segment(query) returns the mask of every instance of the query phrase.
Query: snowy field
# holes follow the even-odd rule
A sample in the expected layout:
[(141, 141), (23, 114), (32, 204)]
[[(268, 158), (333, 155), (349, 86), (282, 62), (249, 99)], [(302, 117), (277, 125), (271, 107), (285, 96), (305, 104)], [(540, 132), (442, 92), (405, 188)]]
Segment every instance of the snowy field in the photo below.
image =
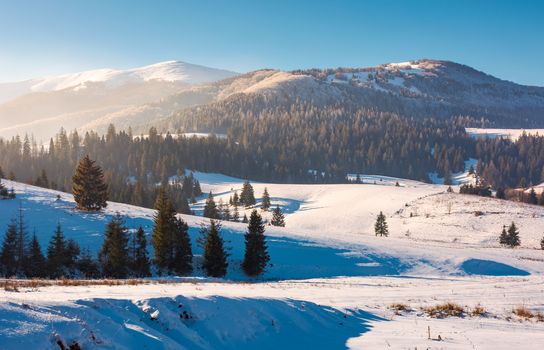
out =
[(483, 128), (466, 128), (466, 132), (470, 135), (477, 138), (497, 138), (495, 137), (509, 138), (514, 141), (518, 139), (524, 132), (528, 135), (537, 135), (544, 136), (544, 129), (505, 129)]
[[(243, 349), (311, 348), (316, 349), (468, 349), (540, 349), (544, 341), (544, 323), (536, 317), (524, 319), (511, 313), (514, 308), (524, 307), (534, 314), (544, 311), (544, 252), (538, 249), (543, 230), (544, 207), (446, 192), (447, 186), (376, 176), (364, 176), (365, 184), (319, 185), (253, 184), (257, 198), (267, 186), (273, 206), (280, 205), (286, 214), (286, 228), (267, 227), (268, 243), (273, 265), (258, 283), (247, 283), (239, 268), (243, 253), (244, 223), (223, 222), (223, 234), (231, 251), (229, 270), (225, 280), (205, 279), (199, 270), (181, 283), (122, 286), (39, 287), (12, 291), (0, 290), (0, 349), (41, 348), (58, 349), (57, 339), (67, 344), (76, 339), (84, 349), (215, 349), (220, 348)], [(61, 223), (67, 236), (96, 251), (100, 246), (105, 223), (116, 211), (125, 216), (128, 227), (151, 230), (152, 210), (112, 202), (102, 214), (82, 214), (75, 211), (71, 195), (3, 180), (8, 188), (13, 187), (18, 194), (16, 201), (0, 201), (0, 227), (4, 228), (22, 206), (30, 233), (35, 230), (43, 246), (47, 244), (57, 222)], [(196, 172), (204, 193), (211, 191), (225, 202), (236, 190), (240, 194), (243, 181), (222, 175)], [(497, 239), (503, 226), (515, 221), (520, 229), (521, 247), (514, 249), (501, 248)], [(465, 311), (460, 317), (432, 318), (423, 309), (444, 302), (458, 303)], [(390, 237), (375, 237), (372, 231), (376, 216), (381, 210), (386, 215), (390, 230)], [(203, 219), (196, 216), (181, 216), (189, 223), (191, 238), (195, 239)], [(202, 209), (206, 194), (192, 207), (198, 214)], [(478, 304), (486, 310), (482, 315), (471, 314)], [(391, 304), (403, 304), (407, 310), (395, 311)], [(193, 244), (195, 255), (202, 252)]]

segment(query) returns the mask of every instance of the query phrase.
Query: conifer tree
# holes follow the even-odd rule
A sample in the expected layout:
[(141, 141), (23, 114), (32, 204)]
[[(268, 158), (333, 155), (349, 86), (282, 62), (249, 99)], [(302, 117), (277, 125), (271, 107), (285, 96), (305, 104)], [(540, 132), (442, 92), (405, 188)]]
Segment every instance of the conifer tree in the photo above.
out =
[(225, 250), (224, 246), (224, 242), (220, 235), (221, 225), (214, 220), (210, 220), (210, 226), (206, 230), (203, 259), (203, 268), (207, 276), (214, 277), (222, 277), (226, 275), (228, 266), (227, 257), (228, 255)]
[(48, 276), (51, 278), (59, 278), (65, 275), (66, 247), (66, 243), (61, 227), (60, 222), (57, 226), (48, 246), (47, 252), (47, 256)]
[(49, 182), (45, 169), (42, 169), (40, 176), (39, 175), (35, 182), (35, 185), (40, 187), (49, 188)]
[(499, 241), (501, 245), (508, 245), (508, 238), (509, 238), (508, 234), (506, 230), (506, 226), (504, 225), (503, 224), (503, 228), (499, 238)]
[(542, 205), (544, 206), (544, 189), (541, 193), (539, 201), (539, 203), (537, 204)]
[(170, 200), (167, 196), (165, 189), (161, 188), (159, 191), (155, 204), (156, 213), (154, 217), (154, 224), (152, 236), (152, 243), (154, 250), (154, 259), (160, 275), (164, 271), (168, 271), (170, 267), (172, 258), (172, 239), (174, 228), (175, 211)]
[(543, 251), (544, 249), (544, 237), (543, 237), (540, 242), (541, 248)]
[(538, 198), (534, 189), (535, 188), (531, 188), (531, 190), (529, 194), (528, 203), (530, 204), (534, 204), (534, 205), (538, 204)]
[(520, 244), (519, 232), (514, 222), (512, 222), (512, 223), (508, 229), (507, 234), (507, 238), (505, 242), (505, 246), (506, 245), (513, 248), (514, 247), (519, 246)]
[(202, 195), (203, 191), (202, 193), (201, 187), (199, 181), (195, 179), (194, 181), (193, 194), (193, 195), (197, 197), (198, 196)]
[(235, 191), (233, 196), (232, 199), (232, 204), (235, 205), (239, 205), (240, 203), (240, 199), (238, 195), (237, 191)]
[(1, 166), (0, 167), (0, 180), (3, 178), (5, 178), (5, 174)]
[(268, 211), (271, 205), (270, 198), (269, 194), (266, 187), (265, 188), (262, 197), (262, 203), (261, 207), (264, 211)]
[(496, 198), (499, 199), (506, 199), (506, 196), (504, 188), (500, 187), (498, 188), (497, 189), (496, 194)]
[(100, 277), (100, 269), (97, 261), (93, 257), (89, 248), (83, 249), (79, 258), (77, 262), (78, 269), (84, 278), (94, 279)]
[(132, 274), (136, 277), (147, 277), (151, 275), (150, 270), (150, 262), (148, 257), (147, 248), (147, 242), (143, 228), (140, 226), (137, 231), (133, 235), (132, 239), (131, 258), (131, 262), (130, 267)]
[(73, 184), (73, 191), (74, 199), (77, 204), (77, 208), (81, 210), (92, 211), (97, 211), (107, 206), (108, 192), (107, 194), (108, 189), (105, 183), (102, 169), (91, 160), (87, 154), (79, 163), (72, 180)]
[(3, 276), (8, 277), (13, 276), (17, 274), (17, 248), (18, 250), (17, 241), (17, 224), (15, 219), (13, 219), (8, 226), (5, 234), (0, 253), (0, 270)]
[(248, 180), (246, 180), (243, 185), (242, 191), (240, 197), (240, 201), (244, 206), (248, 207), (254, 205), (255, 205), (256, 201), (254, 195), (254, 191), (252, 186)]
[(184, 197), (183, 196), (179, 202), (179, 207), (178, 212), (182, 214), (185, 214), (190, 215), (191, 213), (191, 211), (187, 198)]
[(37, 277), (41, 278), (46, 277), (47, 271), (47, 262), (42, 252), (41, 247), (37, 239), (36, 234), (34, 234), (30, 242), (29, 250), (25, 268), (25, 275), (28, 277)]
[(219, 218), (219, 214), (214, 200), (212, 192), (210, 191), (204, 207), (203, 216), (212, 219), (217, 219)]
[(175, 235), (173, 241), (173, 258), (171, 270), (178, 275), (189, 275), (193, 270), (192, 262), (193, 256), (190, 237), (188, 233), (188, 227), (187, 223), (180, 219), (175, 219)]
[(233, 212), (232, 217), (232, 221), (237, 222), (238, 222), (240, 218), (239, 215), (239, 211), (237, 203), (236, 205), (235, 203)]
[(127, 228), (124, 225), (124, 220), (118, 212), (107, 225), (103, 244), (99, 254), (99, 260), (102, 268), (102, 272), (105, 277), (120, 278), (126, 278), (128, 271), (129, 260)]
[(253, 210), (250, 216), (248, 229), (245, 235), (245, 251), (244, 260), (242, 264), (242, 268), (246, 275), (253, 277), (253, 276), (257, 276), (263, 273), (270, 259), (267, 249), (266, 239), (264, 235), (265, 229), (261, 215), (258, 214), (257, 210)]
[(281, 210), (278, 204), (274, 210), (273, 209), (273, 214), (272, 219), (270, 223), (274, 226), (284, 227), (285, 225), (285, 219), (284, 215)]
[(70, 274), (74, 274), (77, 269), (77, 263), (80, 253), (80, 248), (77, 242), (72, 239), (68, 239), (66, 242), (65, 256), (65, 260), (64, 265)]
[(17, 231), (17, 253), (16, 257), (17, 263), (17, 274), (24, 274), (25, 266), (27, 262), (28, 243), (28, 237), (25, 223), (24, 219), (22, 206), (20, 204), (19, 209), (19, 214), (17, 222), (18, 226)]
[(389, 233), (386, 221), (386, 218), (384, 214), (380, 211), (375, 224), (375, 235), (378, 236), (378, 235), (387, 237)]
[(242, 218), (242, 223), (248, 223), (248, 219), (246, 214), (244, 212), (243, 220)]

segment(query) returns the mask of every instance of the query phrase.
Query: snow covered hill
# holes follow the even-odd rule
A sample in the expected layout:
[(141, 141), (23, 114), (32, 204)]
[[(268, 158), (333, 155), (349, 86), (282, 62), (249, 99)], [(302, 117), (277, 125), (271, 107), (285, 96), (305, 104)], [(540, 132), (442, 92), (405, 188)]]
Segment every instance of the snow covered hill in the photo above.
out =
[[(278, 205), (285, 211), (287, 225), (283, 228), (266, 226), (272, 265), (259, 283), (247, 283), (239, 268), (243, 253), (244, 223), (223, 222), (223, 235), (231, 249), (230, 266), (225, 281), (203, 278), (200, 270), (180, 283), (150, 283), (137, 286), (57, 286), (0, 290), (0, 348), (13, 349), (24, 345), (55, 349), (59, 340), (67, 345), (74, 341), (88, 349), (128, 349), (137, 347), (178, 349), (253, 348), (354, 348), (408, 348), (455, 349), (478, 348), (509, 349), (524, 344), (526, 349), (537, 349), (544, 339), (544, 324), (536, 317), (524, 319), (511, 313), (514, 308), (525, 307), (535, 315), (543, 311), (544, 253), (538, 249), (544, 207), (445, 192), (445, 186), (366, 174), (362, 184), (325, 185), (300, 185), (253, 183), (257, 198), (267, 186), (273, 206)], [(18, 195), (16, 200), (0, 202), (0, 227), (4, 227), (22, 207), (29, 232), (35, 230), (43, 246), (49, 241), (56, 223), (60, 222), (67, 236), (96, 252), (102, 242), (104, 227), (109, 218), (117, 212), (125, 216), (127, 226), (132, 229), (142, 226), (150, 234), (153, 210), (111, 202), (102, 214), (76, 212), (72, 195), (4, 180), (5, 186), (14, 188)], [(204, 192), (213, 191), (217, 200), (227, 201), (230, 195), (241, 190), (242, 180), (222, 175), (194, 172)], [(515, 249), (500, 248), (497, 238), (503, 225), (515, 221), (519, 228), (522, 246)], [(463, 317), (434, 319), (424, 309), (445, 302), (457, 303), (466, 311)], [(390, 237), (374, 237), (373, 226), (378, 211), (385, 212), (390, 229)], [(196, 256), (202, 253), (194, 242), (201, 224), (207, 222), (201, 216), (183, 216), (188, 223)], [(205, 198), (204, 194), (192, 208), (200, 214)], [(486, 311), (483, 315), (474, 314), (472, 310), (479, 305)], [(399, 311), (390, 305), (401, 303), (407, 308)], [(427, 326), (431, 331), (431, 340), (427, 336)]]
[(92, 128), (104, 133), (109, 123), (115, 123), (119, 127), (126, 128), (169, 116), (174, 110), (210, 102), (209, 91), (194, 87), (235, 76), (237, 73), (176, 61), (168, 61), (140, 68), (125, 70), (101, 69), (53, 77), (40, 78), (18, 83), (0, 83), (0, 137), (8, 137), (27, 134), (32, 135), (39, 141), (46, 141), (60, 130), (61, 126), (68, 130), (77, 129), (82, 132)]
[(197, 84), (213, 82), (231, 77), (236, 76), (234, 72), (197, 65), (179, 61), (167, 61), (132, 69), (123, 70), (104, 68), (57, 76), (53, 76), (37, 78), (22, 82), (4, 83), (0, 83), (0, 103), (6, 102), (14, 98), (28, 93), (37, 92), (48, 92), (69, 89), (78, 90), (86, 88), (88, 84), (95, 83), (103, 83), (107, 87), (116, 87), (130, 83), (139, 83), (151, 81), (178, 82), (189, 84)]

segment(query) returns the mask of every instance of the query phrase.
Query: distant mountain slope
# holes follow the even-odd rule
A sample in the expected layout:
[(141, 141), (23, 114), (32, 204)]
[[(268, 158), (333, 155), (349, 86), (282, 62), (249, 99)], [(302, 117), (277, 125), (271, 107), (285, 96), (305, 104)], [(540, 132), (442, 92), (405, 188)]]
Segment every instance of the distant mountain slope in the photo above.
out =
[[(131, 116), (137, 111), (142, 111), (147, 120), (155, 116), (166, 117), (173, 112), (166, 106), (141, 107), (149, 103), (158, 103), (169, 96), (191, 89), (196, 84), (208, 83), (234, 76), (237, 73), (175, 61), (168, 61), (136, 69), (124, 70), (101, 69), (53, 77), (35, 79), (19, 83), (0, 84), (0, 136), (8, 137), (18, 134), (34, 134), (38, 140), (48, 140), (61, 126), (69, 130), (77, 128), (86, 131), (85, 125), (104, 118), (108, 123), (111, 118), (126, 127), (130, 126)], [(208, 102), (210, 100), (190, 93), (182, 97), (180, 103), (174, 103), (171, 108), (180, 108)], [(123, 115), (128, 115), (128, 121), (123, 124)], [(118, 113), (124, 110), (128, 110), (119, 117)], [(6, 97), (12, 99), (5, 101)], [(159, 113), (165, 110), (164, 114)]]
[(6, 102), (14, 98), (28, 93), (57, 91), (71, 88), (77, 90), (86, 88), (86, 84), (101, 82), (107, 87), (118, 87), (125, 84), (132, 83), (139, 83), (152, 81), (175, 82), (189, 84), (198, 84), (212, 82), (235, 76), (237, 74), (230, 71), (218, 69), (177, 61), (167, 61), (138, 68), (123, 70), (104, 68), (57, 76), (37, 78), (21, 82), (7, 83), (0, 83), (0, 103)]
[[(150, 126), (156, 126), (161, 130), (211, 131), (206, 120), (211, 115), (223, 115), (222, 127), (228, 124), (228, 119), (241, 113), (254, 115), (265, 109), (289, 109), (292, 105), (311, 104), (317, 107), (340, 105), (350, 108), (364, 108), (418, 118), (468, 116), (478, 120), (484, 117), (497, 127), (544, 127), (544, 87), (523, 86), (496, 78), (464, 65), (452, 62), (425, 59), (415, 61), (385, 64), (367, 68), (310, 69), (288, 72), (268, 69), (237, 75), (231, 72), (173, 61), (123, 71), (103, 69), (49, 78), (42, 78), (14, 84), (0, 84), (0, 137), (10, 137), (17, 134), (34, 134), (38, 140), (46, 140), (62, 126), (68, 129), (105, 131), (109, 123), (125, 129), (130, 126), (137, 132), (146, 132)], [(2, 99), (11, 94), (20, 96), (3, 103)], [(226, 130), (212, 130), (220, 133)]]
[[(226, 118), (235, 110), (257, 113), (264, 108), (275, 108), (298, 103), (310, 103), (317, 106), (341, 104), (357, 108), (369, 108), (412, 117), (440, 117), (469, 116), (476, 119), (485, 118), (500, 126), (529, 126), (544, 125), (544, 88), (520, 85), (499, 79), (464, 65), (448, 61), (428, 60), (420, 60), (408, 62), (386, 64), (369, 68), (347, 68), (302, 70), (290, 72), (274, 71), (257, 71), (250, 75), (263, 77), (253, 85), (235, 89), (238, 80), (247, 80), (247, 74), (232, 79), (230, 85), (222, 90), (231, 92), (216, 103), (203, 108), (180, 111), (159, 125), (164, 129), (183, 129), (195, 125), (194, 120), (200, 117), (205, 120), (211, 111), (219, 113), (223, 110)], [(191, 126), (184, 122), (187, 115), (191, 116)]]

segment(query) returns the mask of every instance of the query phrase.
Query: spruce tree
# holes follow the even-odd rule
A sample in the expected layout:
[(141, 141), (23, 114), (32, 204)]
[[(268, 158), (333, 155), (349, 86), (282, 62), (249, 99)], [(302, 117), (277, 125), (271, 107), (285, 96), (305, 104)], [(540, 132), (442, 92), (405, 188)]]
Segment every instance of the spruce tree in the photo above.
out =
[(201, 187), (199, 181), (195, 179), (194, 181), (193, 194), (196, 197), (202, 195), (203, 191), (202, 193)]
[(175, 228), (174, 225), (175, 211), (171, 202), (166, 193), (165, 188), (160, 188), (155, 204), (156, 213), (154, 217), (154, 224), (152, 236), (152, 243), (154, 250), (154, 260), (158, 270), (159, 274), (169, 270), (173, 256), (172, 251), (173, 246), (172, 241), (173, 233)]
[(17, 224), (15, 219), (13, 219), (8, 226), (3, 240), (2, 247), (0, 254), (0, 270), (3, 276), (7, 277), (11, 277), (17, 275), (17, 251), (18, 247), (17, 242)]
[(538, 204), (538, 198), (534, 189), (535, 188), (531, 188), (531, 190), (529, 194), (528, 203), (530, 204), (534, 204), (534, 205)]
[(27, 255), (29, 243), (28, 240), (28, 236), (24, 219), (22, 207), (20, 205), (19, 210), (19, 214), (17, 222), (17, 253), (16, 257), (17, 263), (17, 274), (24, 274), (25, 266), (27, 263)]
[(75, 173), (72, 179), (74, 200), (77, 202), (77, 209), (89, 211), (98, 211), (107, 206), (108, 193), (108, 189), (105, 183), (102, 169), (91, 160), (87, 154), (79, 163)]
[(240, 197), (240, 201), (244, 206), (248, 207), (254, 205), (255, 205), (256, 201), (254, 195), (254, 191), (252, 186), (248, 180), (246, 180), (243, 185), (242, 191)]
[(514, 222), (512, 222), (507, 232), (508, 234), (507, 242), (506, 244), (510, 247), (515, 247), (520, 245), (520, 243), (519, 232)]
[(233, 196), (232, 199), (232, 204), (237, 206), (238, 205), (240, 204), (240, 199), (238, 195), (237, 191), (235, 191)]
[(281, 210), (278, 204), (274, 210), (273, 209), (273, 214), (272, 219), (270, 223), (274, 226), (284, 227), (285, 225), (285, 219), (284, 215)]
[(78, 269), (84, 278), (93, 279), (100, 277), (100, 269), (97, 261), (93, 257), (89, 248), (83, 249), (79, 258), (77, 264)]
[(74, 274), (77, 269), (77, 263), (80, 253), (80, 248), (77, 242), (72, 239), (68, 239), (66, 242), (65, 257), (65, 261), (64, 265), (70, 274)]
[(544, 237), (543, 237), (540, 242), (541, 249), (544, 250)]
[(498, 188), (497, 189), (496, 194), (496, 198), (499, 199), (506, 199), (505, 191), (504, 188), (500, 187)]
[(60, 222), (57, 226), (48, 246), (47, 252), (47, 256), (48, 276), (51, 278), (60, 278), (66, 274), (65, 268), (66, 254), (66, 243), (61, 227)]
[(540, 196), (539, 203), (537, 204), (544, 206), (544, 188), (543, 191), (542, 191)]
[(261, 207), (264, 211), (268, 211), (271, 205), (270, 197), (266, 187), (265, 188), (262, 197), (262, 202)]
[(193, 261), (193, 256), (190, 237), (188, 233), (188, 227), (187, 223), (180, 219), (176, 218), (175, 225), (175, 230), (173, 240), (173, 260), (171, 266), (171, 270), (178, 275), (189, 275), (193, 270), (192, 259)]
[(499, 238), (499, 241), (501, 245), (508, 245), (509, 239), (509, 238), (508, 234), (506, 230), (506, 226), (504, 225), (503, 224), (503, 228)]
[(375, 224), (375, 235), (378, 236), (378, 235), (387, 237), (389, 233), (386, 221), (386, 218), (384, 214), (380, 211)]
[(242, 269), (244, 270), (245, 274), (251, 277), (258, 276), (264, 272), (270, 259), (267, 249), (266, 239), (264, 235), (265, 229), (262, 217), (258, 214), (257, 210), (253, 210), (250, 216), (248, 229), (245, 235), (245, 251), (244, 260), (242, 264)]
[(143, 228), (140, 226), (137, 231), (133, 235), (132, 240), (131, 263), (131, 270), (133, 275), (140, 278), (147, 277), (151, 275), (150, 268), (150, 262), (148, 257), (147, 248), (147, 242)]
[(127, 278), (129, 261), (128, 244), (128, 240), (127, 229), (124, 225), (124, 221), (120, 214), (116, 214), (107, 225), (103, 244), (99, 254), (99, 259), (103, 274), (105, 277), (118, 278)]
[(248, 223), (248, 219), (246, 214), (244, 212), (243, 220), (242, 218), (242, 223)]
[(203, 268), (207, 276), (214, 277), (222, 277), (226, 275), (228, 266), (227, 257), (228, 256), (224, 248), (224, 242), (220, 235), (220, 224), (214, 220), (210, 220), (210, 225), (207, 229), (205, 242), (204, 245), (203, 264)]
[(240, 218), (238, 206), (236, 203), (234, 206), (234, 208), (232, 216), (232, 221), (237, 222), (238, 222)]
[(212, 219), (217, 219), (219, 218), (219, 214), (214, 200), (212, 192), (210, 191), (204, 207), (203, 216)]
[(37, 239), (36, 234), (34, 234), (31, 239), (29, 248), (28, 257), (25, 268), (25, 275), (28, 277), (37, 277), (41, 278), (46, 277), (47, 271), (47, 262), (44, 256), (40, 245)]

